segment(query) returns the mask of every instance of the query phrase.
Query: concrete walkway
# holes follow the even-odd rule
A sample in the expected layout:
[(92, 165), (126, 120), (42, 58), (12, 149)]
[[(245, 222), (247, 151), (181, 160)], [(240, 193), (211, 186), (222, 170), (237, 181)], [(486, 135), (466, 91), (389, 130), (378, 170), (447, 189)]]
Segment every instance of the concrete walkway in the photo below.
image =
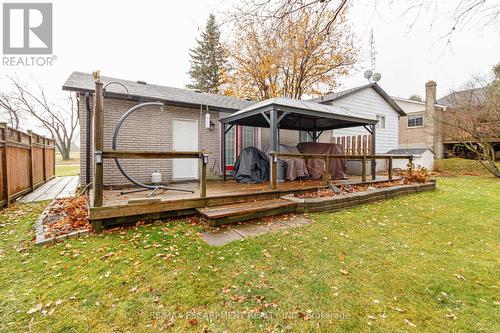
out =
[(209, 245), (216, 246), (221, 246), (234, 241), (241, 240), (244, 238), (257, 236), (263, 234), (277, 232), (285, 229), (297, 227), (311, 223), (312, 221), (304, 215), (283, 215), (279, 216), (273, 217), (271, 221), (261, 220), (239, 224), (235, 224), (212, 231), (208, 231), (200, 235)]
[(56, 198), (65, 198), (70, 197), (75, 195), (76, 190), (78, 186), (78, 176), (67, 176), (65, 177), (57, 177), (44, 184), (30, 193), (21, 198), (18, 202), (24, 203), (55, 199)]

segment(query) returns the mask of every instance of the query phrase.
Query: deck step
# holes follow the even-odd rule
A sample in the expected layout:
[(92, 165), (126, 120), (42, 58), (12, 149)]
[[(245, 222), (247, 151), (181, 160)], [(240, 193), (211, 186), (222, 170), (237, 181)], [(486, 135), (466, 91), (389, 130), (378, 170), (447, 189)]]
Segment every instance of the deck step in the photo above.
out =
[(241, 203), (216, 206), (203, 208), (199, 208), (196, 210), (208, 220), (209, 224), (213, 226), (238, 222), (258, 218), (291, 212), (295, 210), (296, 203), (284, 199), (274, 198), (275, 199), (261, 200)]

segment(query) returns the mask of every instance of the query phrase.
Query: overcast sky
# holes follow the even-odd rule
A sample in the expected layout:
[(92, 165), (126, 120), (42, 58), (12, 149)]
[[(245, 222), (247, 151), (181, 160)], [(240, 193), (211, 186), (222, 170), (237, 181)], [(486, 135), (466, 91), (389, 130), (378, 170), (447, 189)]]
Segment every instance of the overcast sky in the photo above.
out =
[[(54, 53), (57, 57), (53, 67), (22, 67), (10, 68), (0, 65), (2, 74), (16, 72), (21, 75), (33, 75), (52, 95), (59, 92), (64, 81), (73, 70), (89, 72), (99, 68), (102, 75), (178, 87), (182, 87), (190, 81), (187, 75), (189, 64), (188, 51), (193, 45), (211, 11), (220, 17), (230, 6), (227, 1), (215, 0), (147, 1), (101, 1), (91, 0), (79, 1), (55, 0), (54, 5)], [(380, 1), (376, 11), (372, 0), (356, 1), (349, 16), (358, 38), (358, 45), (365, 60), (359, 63), (358, 70), (349, 78), (341, 80), (344, 88), (367, 83), (362, 74), (369, 66), (369, 29), (374, 28), (377, 55), (376, 68), (382, 75), (381, 85), (390, 95), (405, 97), (415, 94), (423, 95), (425, 82), (432, 79), (438, 83), (438, 96), (442, 96), (465, 81), (473, 74), (490, 72), (491, 66), (500, 61), (500, 40), (498, 32), (475, 26), (456, 32), (450, 48), (446, 48), (443, 42), (438, 42), (440, 36), (449, 30), (449, 11), (457, 1), (441, 1), (437, 14), (423, 12), (414, 27), (409, 30), (410, 17), (402, 17), (403, 7), (387, 8), (384, 1)], [(0, 82), (0, 90), (6, 86)]]

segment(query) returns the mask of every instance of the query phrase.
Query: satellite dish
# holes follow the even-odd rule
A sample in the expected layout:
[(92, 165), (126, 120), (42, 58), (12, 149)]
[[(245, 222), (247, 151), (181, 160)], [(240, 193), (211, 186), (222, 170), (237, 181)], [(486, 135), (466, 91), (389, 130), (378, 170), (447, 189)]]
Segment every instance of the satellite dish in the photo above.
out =
[(372, 78), (374, 82), (378, 82), (381, 78), (381, 74), (379, 73), (374, 73), (372, 77)]
[(368, 80), (370, 80), (371, 76), (372, 78), (373, 72), (370, 70), (366, 70), (364, 73), (364, 77)]

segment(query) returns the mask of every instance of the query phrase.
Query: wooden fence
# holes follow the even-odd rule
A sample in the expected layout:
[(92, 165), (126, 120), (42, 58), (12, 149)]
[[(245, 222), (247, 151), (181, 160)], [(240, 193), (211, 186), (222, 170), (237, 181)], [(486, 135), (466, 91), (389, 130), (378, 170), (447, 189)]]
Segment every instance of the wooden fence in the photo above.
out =
[(356, 135), (354, 136), (349, 136), (333, 137), (333, 143), (341, 144), (344, 150), (344, 154), (349, 155), (366, 155), (375, 154), (375, 152), (372, 152), (372, 135)]
[(27, 133), (8, 127), (6, 123), (0, 123), (0, 206), (8, 206), (12, 200), (32, 191), (54, 177), (55, 175), (55, 144), (54, 140), (29, 132)]

